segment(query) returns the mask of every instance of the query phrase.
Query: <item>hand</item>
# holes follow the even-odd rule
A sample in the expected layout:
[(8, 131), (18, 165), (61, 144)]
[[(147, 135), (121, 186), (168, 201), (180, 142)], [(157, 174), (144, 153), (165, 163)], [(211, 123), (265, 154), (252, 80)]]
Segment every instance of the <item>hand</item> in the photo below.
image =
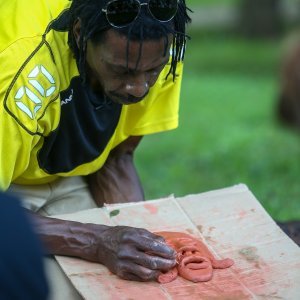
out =
[(176, 265), (176, 252), (166, 244), (163, 238), (144, 229), (135, 228), (123, 226), (117, 226), (115, 227), (109, 227), (99, 235), (99, 239), (96, 246), (98, 247), (97, 252), (98, 260), (105, 265), (114, 273), (123, 279), (141, 281), (146, 281), (155, 280), (161, 273), (167, 271)]
[(149, 232), (147, 230), (123, 226), (112, 227), (104, 225), (99, 225), (88, 223), (84, 224), (79, 222), (69, 221), (41, 216), (33, 213), (29, 213), (36, 232), (40, 237), (44, 244), (49, 254), (79, 257), (83, 259), (104, 264), (115, 274), (124, 279), (140, 281), (148, 281), (156, 279), (162, 272), (166, 272), (176, 265), (176, 254), (174, 250), (165, 244), (164, 238)]

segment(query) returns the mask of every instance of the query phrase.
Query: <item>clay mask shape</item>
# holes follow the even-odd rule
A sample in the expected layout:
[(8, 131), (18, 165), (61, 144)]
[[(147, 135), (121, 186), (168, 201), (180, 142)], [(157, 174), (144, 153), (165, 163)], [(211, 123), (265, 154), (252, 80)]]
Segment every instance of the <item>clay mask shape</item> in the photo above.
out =
[(162, 273), (158, 278), (158, 283), (167, 283), (173, 281), (178, 275), (192, 282), (203, 282), (211, 280), (213, 276), (213, 269), (223, 269), (231, 267), (234, 263), (230, 258), (219, 260), (215, 258), (204, 243), (197, 238), (185, 233), (177, 232), (169, 232), (164, 231), (160, 232), (155, 232), (155, 234), (162, 236), (168, 245), (174, 249), (177, 253), (177, 265), (172, 269), (165, 273)]

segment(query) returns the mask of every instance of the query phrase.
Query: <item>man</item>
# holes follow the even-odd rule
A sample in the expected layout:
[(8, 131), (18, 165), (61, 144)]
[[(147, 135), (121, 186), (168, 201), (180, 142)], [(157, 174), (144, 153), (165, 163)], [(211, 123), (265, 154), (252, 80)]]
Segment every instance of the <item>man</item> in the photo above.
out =
[(144, 200), (143, 190), (133, 163), (133, 154), (143, 135), (173, 129), (178, 126), (178, 104), (186, 37), (185, 32), (186, 24), (190, 21), (184, 0), (112, 0), (82, 0), (32, 1), (19, 0), (6, 2), (1, 6), (0, 77), (0, 166), (0, 187), (22, 196), (24, 206), (34, 212), (33, 217), (36, 229), (51, 254), (73, 256), (105, 264), (112, 272), (125, 279), (146, 281), (155, 279), (160, 273), (174, 267), (176, 254), (165, 244), (163, 239), (145, 230), (120, 226), (112, 227), (63, 221), (45, 216), (77, 211), (110, 203)]

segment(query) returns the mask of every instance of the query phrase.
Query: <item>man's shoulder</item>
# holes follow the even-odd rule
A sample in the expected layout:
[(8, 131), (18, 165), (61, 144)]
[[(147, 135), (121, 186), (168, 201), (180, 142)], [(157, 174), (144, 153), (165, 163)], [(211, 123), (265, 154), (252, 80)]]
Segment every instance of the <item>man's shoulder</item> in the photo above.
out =
[(29, 1), (25, 0), (19, 0), (17, 1), (5, 1), (5, 5), (0, 3), (1, 10), (0, 19), (0, 53), (12, 44), (21, 39), (43, 35), (51, 22), (61, 14), (66, 9), (70, 6), (70, 1), (66, 0), (33, 0)]
[[(0, 51), (0, 56), (2, 71), (0, 74), (0, 101), (1, 109), (29, 133), (42, 135), (48, 133), (45, 128), (51, 130), (48, 125), (53, 129), (58, 123), (58, 118), (60, 111), (60, 104), (59, 97), (61, 90), (67, 87), (69, 78), (77, 74), (77, 69), (71, 52), (67, 44), (67, 32), (55, 32), (51, 30), (44, 34), (46, 28), (48, 28), (52, 21), (63, 12), (67, 4), (68, 0), (58, 0), (54, 1), (42, 0), (32, 0), (31, 5), (37, 5), (33, 10), (41, 8), (41, 14), (46, 11), (50, 14), (45, 17), (46, 22), (37, 25), (37, 30), (30, 35), (30, 30), (26, 32), (21, 32), (17, 27), (15, 37), (11, 31), (11, 37), (14, 37), (4, 50)], [(21, 7), (25, 1), (23, 0), (12, 1), (12, 3), (19, 2)], [(16, 38), (21, 34), (23, 38)], [(41, 20), (37, 17), (37, 21)]]
[(59, 105), (56, 103), (59, 98), (60, 86), (60, 75), (51, 50), (43, 40), (38, 37), (34, 38), (24, 39), (10, 46), (10, 48), (0, 54), (0, 58), (3, 63), (3, 67), (0, 77), (1, 84), (0, 89), (0, 97), (1, 105), (5, 112), (9, 115), (30, 134), (43, 134), (44, 130), (38, 126), (45, 118), (49, 118), (49, 114), (46, 114), (46, 111), (54, 112), (53, 107)]

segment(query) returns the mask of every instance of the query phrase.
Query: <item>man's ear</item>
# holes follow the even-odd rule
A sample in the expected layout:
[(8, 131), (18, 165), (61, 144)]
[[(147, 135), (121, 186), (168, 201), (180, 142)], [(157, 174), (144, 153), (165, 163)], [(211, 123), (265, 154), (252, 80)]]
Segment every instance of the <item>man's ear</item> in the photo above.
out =
[(76, 42), (78, 48), (79, 48), (80, 42), (81, 25), (81, 21), (79, 17), (75, 22), (73, 26), (73, 32)]

